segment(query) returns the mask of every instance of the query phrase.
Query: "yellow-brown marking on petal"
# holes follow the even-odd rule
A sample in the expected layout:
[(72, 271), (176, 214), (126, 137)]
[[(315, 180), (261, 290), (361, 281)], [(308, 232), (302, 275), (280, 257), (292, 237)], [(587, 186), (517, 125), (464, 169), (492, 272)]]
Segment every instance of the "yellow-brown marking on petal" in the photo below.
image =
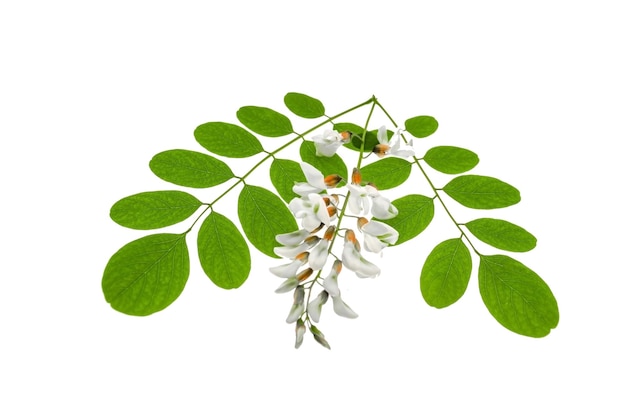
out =
[(356, 185), (360, 185), (362, 178), (360, 171), (356, 168), (354, 168), (352, 174), (352, 184)]
[(387, 144), (378, 144), (373, 148), (372, 152), (378, 156), (378, 157), (382, 157), (386, 155), (389, 151), (391, 147)]
[(300, 282), (304, 281), (305, 280), (310, 277), (313, 272), (313, 270), (312, 268), (308, 268), (304, 270), (297, 274), (296, 279)]
[(328, 187), (332, 188), (336, 186), (343, 179), (337, 174), (330, 174), (324, 178), (325, 185)]
[(360, 231), (361, 229), (362, 231), (363, 226), (367, 224), (369, 222), (368, 219), (367, 219), (363, 217), (359, 217), (357, 221), (357, 225)]
[(334, 235), (335, 231), (335, 226), (329, 226), (325, 232), (324, 235), (324, 239), (330, 241)]

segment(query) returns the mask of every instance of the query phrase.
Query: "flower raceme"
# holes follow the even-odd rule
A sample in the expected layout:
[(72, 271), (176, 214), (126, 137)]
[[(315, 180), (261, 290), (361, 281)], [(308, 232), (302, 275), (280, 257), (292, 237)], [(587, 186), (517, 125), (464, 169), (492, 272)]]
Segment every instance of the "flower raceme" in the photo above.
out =
[[(294, 184), (293, 190), (297, 195), (289, 204), (289, 208), (296, 219), (300, 219), (301, 229), (294, 232), (276, 235), (276, 241), (283, 245), (275, 248), (274, 252), (281, 257), (288, 258), (289, 262), (270, 268), (270, 273), (286, 280), (276, 289), (277, 293), (293, 292), (294, 300), (287, 319), (288, 323), (296, 323), (296, 347), (300, 346), (308, 326), (317, 341), (327, 347), (327, 343), (314, 334), (312, 322), (318, 323), (324, 306), (330, 297), (336, 315), (347, 318), (359, 317), (342, 299), (338, 283), (338, 277), (344, 265), (359, 278), (375, 277), (380, 274), (380, 268), (368, 260), (361, 252), (361, 244), (354, 229), (339, 227), (344, 219), (356, 219), (356, 230), (361, 233), (364, 251), (379, 253), (386, 247), (395, 244), (398, 239), (398, 233), (392, 226), (367, 217), (372, 216), (382, 219), (393, 218), (399, 212), (388, 199), (381, 195), (373, 184), (363, 185), (360, 171), (355, 168), (345, 194), (339, 191), (328, 195), (328, 190), (336, 187), (343, 179), (337, 175), (326, 176), (309, 164), (302, 162), (301, 166), (307, 181)], [(334, 254), (333, 245), (338, 235), (343, 235), (343, 248)], [(330, 257), (334, 258), (330, 271), (323, 274)], [(320, 287), (315, 297), (311, 296), (316, 286)], [(360, 217), (348, 215), (343, 208)]]

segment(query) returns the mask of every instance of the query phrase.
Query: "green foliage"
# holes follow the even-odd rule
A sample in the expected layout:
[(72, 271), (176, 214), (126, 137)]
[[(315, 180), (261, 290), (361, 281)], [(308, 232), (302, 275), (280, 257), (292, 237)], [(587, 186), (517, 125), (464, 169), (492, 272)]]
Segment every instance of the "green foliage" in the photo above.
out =
[(186, 219), (194, 213), (202, 203), (193, 196), (181, 191), (156, 191), (140, 193), (126, 197), (120, 200), (113, 205), (110, 211), (110, 216), (112, 220), (125, 227), (141, 230), (157, 229), (178, 223)]
[(405, 182), (410, 176), (412, 164), (404, 159), (388, 157), (365, 166), (360, 169), (363, 180), (375, 184), (376, 188), (380, 190), (384, 190), (394, 188)]
[(239, 196), (238, 205), (238, 214), (243, 229), (249, 241), (260, 251), (270, 257), (279, 258), (274, 253), (273, 248), (279, 245), (276, 241), (276, 235), (295, 231), (297, 227), (294, 217), (279, 197), (264, 188), (250, 185), (245, 185)]
[(544, 337), (558, 324), (559, 316), (557, 302), (547, 284), (533, 271), (521, 263), (505, 255), (498, 255), (486, 256), (482, 255), (480, 259), (480, 264), (478, 274), (480, 293), (484, 303), (489, 311), (498, 322), (508, 329), (519, 334), (532, 337)]
[(200, 125), (194, 130), (194, 136), (199, 144), (209, 151), (218, 155), (236, 158), (241, 158), (255, 155), (263, 151), (263, 147), (257, 138), (249, 132), (237, 125), (221, 122), (211, 122)]
[(314, 143), (309, 141), (303, 141), (300, 148), (300, 154), (302, 161), (309, 163), (320, 171), (325, 176), (333, 174), (337, 174), (346, 180), (348, 177), (348, 171), (346, 165), (340, 156), (336, 154), (331, 157), (320, 157), (316, 156), (316, 151)]
[(198, 233), (197, 242), (199, 259), (202, 267), (207, 276), (219, 287), (226, 289), (239, 288), (247, 279), (251, 268), (251, 258), (247, 243), (235, 225), (226, 217), (213, 211), (204, 221)]
[[(358, 316), (339, 296), (338, 272), (364, 278), (380, 275), (375, 255), (415, 238), (429, 226), (434, 217), (434, 201), (441, 203), (443, 218), (449, 218), (461, 235), (441, 242), (429, 254), (420, 273), (420, 291), (427, 304), (440, 309), (459, 301), (466, 291), (472, 272), (472, 251), (479, 257), (478, 284), (483, 302), (495, 319), (512, 332), (533, 337), (545, 337), (560, 321), (557, 302), (547, 284), (530, 268), (504, 255), (482, 255), (470, 240), (476, 238), (497, 249), (523, 253), (536, 247), (536, 238), (523, 228), (502, 219), (480, 218), (459, 224), (442, 194), (471, 209), (494, 209), (508, 207), (521, 201), (519, 190), (494, 177), (464, 174), (478, 165), (479, 157), (470, 150), (452, 146), (434, 146), (420, 159), (408, 156), (413, 152), (400, 152), (377, 159), (371, 152), (378, 143), (378, 130), (370, 130), (377, 107), (394, 128), (385, 128), (389, 139), (398, 125), (375, 97), (333, 116), (327, 116), (321, 100), (293, 91), (283, 97), (290, 112), (305, 119), (322, 119), (301, 134), (295, 133), (288, 117), (267, 107), (243, 106), (237, 112), (237, 120), (244, 126), (222, 122), (206, 122), (195, 129), (194, 136), (198, 143), (213, 154), (229, 158), (246, 158), (262, 153), (246, 172), (235, 175), (227, 162), (204, 153), (176, 148), (155, 154), (148, 166), (156, 176), (173, 184), (203, 190), (203, 201), (183, 191), (148, 191), (122, 198), (111, 207), (110, 217), (121, 226), (145, 231), (170, 226), (198, 215), (182, 234), (161, 233), (144, 236), (123, 246), (108, 261), (101, 281), (104, 298), (115, 310), (132, 315), (145, 316), (166, 308), (182, 293), (190, 272), (186, 234), (198, 223), (197, 252), (202, 269), (216, 286), (226, 289), (240, 288), (253, 270), (249, 244), (269, 257), (290, 259), (256, 275), (272, 274), (285, 279), (275, 292), (293, 292), (293, 301), (285, 322), (296, 325), (296, 349), (301, 345), (307, 328), (315, 341), (330, 349), (330, 345), (317, 326), (322, 306), (330, 299), (335, 314), (352, 320)], [(435, 133), (439, 124), (432, 116), (418, 116), (405, 120), (407, 133), (422, 139)], [(431, 197), (411, 193), (391, 202), (385, 192), (400, 187), (412, 188), (408, 181), (415, 172), (432, 191)], [(240, 228), (233, 221), (235, 213), (220, 214), (215, 210), (223, 197), (238, 188), (237, 214)], [(254, 180), (253, 172), (269, 161), (269, 178), (277, 193), (247, 183)], [(444, 174), (458, 175), (441, 188), (432, 181), (423, 163)], [(337, 121), (366, 106), (371, 106), (363, 125)], [(268, 151), (252, 132), (271, 138), (292, 135)], [(318, 131), (336, 130), (323, 137), (325, 156), (318, 155), (312, 138)], [(278, 152), (299, 143), (299, 159), (278, 158)], [(209, 189), (232, 179), (232, 185), (221, 193)], [(360, 174), (353, 179), (348, 175), (355, 167)], [(347, 142), (345, 131), (352, 132), (351, 142)], [(375, 214), (386, 218), (370, 221)], [(301, 196), (292, 191), (295, 183)]]
[(441, 308), (446, 307), (456, 302), (464, 294), (470, 279), (472, 268), (472, 262), (470, 253), (460, 237), (444, 241), (436, 246), (427, 258), (423, 267), (420, 278), (420, 287), (424, 300), (430, 305), (434, 307)]
[(428, 150), (424, 157), (425, 162), (434, 169), (447, 174), (458, 174), (469, 171), (477, 165), (479, 160), (478, 156), (473, 152), (462, 148), (450, 146), (437, 146)]
[(209, 155), (193, 151), (176, 149), (162, 152), (154, 156), (150, 162), (150, 168), (155, 175), (162, 179), (171, 183), (183, 186), (195, 188), (205, 188), (215, 186), (235, 177), (229, 166), (223, 162)]
[(239, 109), (237, 113), (238, 120), (246, 127), (254, 132), (267, 137), (281, 137), (293, 133), (293, 128), (289, 119), (285, 116), (269, 108), (252, 106), (244, 106)]
[(185, 240), (185, 234), (156, 234), (146, 236), (126, 244), (111, 257), (105, 268), (102, 281), (102, 288), (106, 301), (116, 310), (129, 315), (144, 316), (152, 314), (166, 308), (180, 295), (186, 284), (190, 270), (188, 249)]
[(292, 189), (295, 182), (305, 182), (305, 177), (299, 164), (294, 161), (282, 159), (274, 159), (270, 167), (270, 178), (278, 193), (285, 202), (288, 202), (298, 196)]
[(532, 250), (536, 245), (537, 240), (533, 235), (521, 227), (509, 222), (503, 220), (488, 218), (479, 218), (471, 221), (465, 224), (469, 231), (480, 240), (496, 248), (514, 252), (524, 252)]
[(438, 123), (436, 119), (430, 116), (416, 116), (405, 121), (405, 127), (408, 132), (414, 136), (418, 138), (423, 138), (432, 135), (436, 131), (438, 127)]
[(500, 180), (491, 177), (475, 175), (464, 175), (452, 179), (449, 183), (444, 186), (443, 191), (456, 201), (461, 204), (467, 207), (477, 209), (491, 209), (507, 207), (518, 203), (521, 199), (519, 191), (514, 187)]
[(382, 220), (378, 220), (389, 225), (399, 232), (399, 238), (395, 245), (398, 245), (412, 239), (422, 232), (430, 223), (434, 216), (434, 208), (433, 199), (422, 195), (413, 194), (402, 197), (391, 202), (398, 210), (398, 215), (392, 219)]
[(320, 117), (325, 114), (325, 109), (323, 105), (319, 100), (303, 94), (291, 92), (285, 95), (284, 102), (288, 109), (293, 113), (301, 117), (312, 119)]

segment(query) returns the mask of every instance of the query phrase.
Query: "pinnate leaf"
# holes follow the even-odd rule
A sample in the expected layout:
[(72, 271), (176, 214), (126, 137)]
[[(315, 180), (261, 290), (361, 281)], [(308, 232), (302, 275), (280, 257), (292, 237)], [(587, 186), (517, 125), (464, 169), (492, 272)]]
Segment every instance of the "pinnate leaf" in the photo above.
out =
[(208, 122), (197, 127), (194, 132), (194, 136), (199, 144), (209, 151), (218, 155), (236, 158), (241, 158), (255, 155), (263, 151), (263, 147), (257, 138), (248, 131), (237, 125), (221, 122)]
[(312, 119), (320, 117), (325, 114), (325, 109), (323, 105), (319, 100), (300, 93), (290, 92), (285, 95), (284, 102), (288, 109), (293, 113), (300, 117)]
[(532, 250), (536, 245), (537, 240), (533, 235), (521, 227), (504, 220), (488, 218), (479, 218), (471, 221), (465, 224), (469, 231), (480, 240), (496, 248), (514, 252), (524, 252)]
[(397, 199), (391, 203), (398, 209), (398, 215), (392, 219), (378, 220), (391, 226), (398, 231), (399, 235), (396, 245), (403, 243), (415, 237), (423, 231), (430, 223), (434, 216), (434, 206), (433, 199), (422, 195), (411, 194)]
[(293, 133), (293, 128), (289, 119), (284, 115), (266, 107), (248, 106), (243, 106), (237, 112), (237, 118), (246, 127), (254, 132), (267, 137), (278, 137), (287, 135)]
[(110, 211), (110, 217), (117, 223), (125, 227), (141, 230), (156, 229), (172, 225), (180, 222), (186, 219), (194, 213), (202, 203), (193, 196), (185, 192), (172, 190), (174, 191), (161, 191), (145, 192), (129, 196), (120, 200), (113, 205)]
[(456, 201), (461, 204), (467, 207), (477, 209), (491, 209), (507, 207), (516, 204), (521, 200), (520, 193), (516, 188), (498, 179), (491, 177), (475, 175), (464, 175), (452, 179), (449, 183), (444, 186), (443, 191)]
[(438, 127), (438, 123), (436, 119), (431, 116), (416, 116), (405, 121), (405, 127), (408, 132), (414, 136), (418, 138), (423, 138), (429, 136), (435, 132)]
[(487, 256), (481, 255), (478, 276), (480, 293), (484, 303), (489, 311), (496, 320), (507, 329), (519, 334), (532, 337), (545, 337), (559, 322), (559, 312), (556, 300), (547, 284), (533, 271), (521, 263), (505, 255), (495, 255)]
[(281, 197), (286, 203), (299, 196), (292, 191), (295, 182), (305, 182), (306, 179), (300, 166), (297, 162), (283, 159), (274, 159), (270, 167), (270, 178), (272, 183)]
[(469, 171), (477, 165), (479, 161), (478, 156), (472, 151), (462, 148), (450, 146), (437, 146), (428, 150), (424, 157), (425, 162), (434, 169), (447, 174), (458, 174)]
[(150, 162), (150, 168), (155, 175), (162, 179), (171, 183), (183, 186), (197, 188), (205, 188), (214, 186), (222, 183), (234, 177), (232, 170), (223, 162), (209, 155), (194, 151), (177, 149), (162, 152), (154, 156)]
[(309, 141), (303, 141), (303, 142), (300, 148), (300, 155), (303, 161), (308, 163), (318, 169), (325, 176), (332, 174), (337, 174), (344, 179), (348, 178), (347, 168), (344, 162), (338, 154), (336, 154), (331, 157), (319, 157), (316, 155), (316, 151), (314, 143)]
[(382, 190), (394, 188), (400, 185), (406, 181), (410, 175), (412, 164), (404, 159), (388, 157), (365, 166), (360, 169), (364, 181), (373, 183), (379, 190)]
[(275, 255), (273, 250), (278, 244), (276, 240), (276, 235), (291, 232), (297, 230), (297, 224), (292, 214), (280, 198), (269, 191), (261, 187), (249, 185), (245, 185), (239, 196), (238, 205), (238, 213), (241, 225), (249, 241), (261, 252), (271, 257), (278, 258), (280, 256)]
[(444, 308), (456, 302), (465, 292), (471, 275), (472, 267), (471, 255), (461, 238), (453, 238), (445, 241), (436, 246), (427, 258), (422, 270), (420, 280), (420, 286), (423, 297), (428, 304), (437, 308)]
[(155, 234), (140, 238), (125, 245), (111, 257), (105, 268), (102, 281), (102, 288), (106, 301), (116, 310), (129, 315), (146, 316), (162, 310), (171, 304), (181, 294), (187, 281), (190, 269), (188, 249), (185, 240), (185, 234)]
[(243, 237), (233, 222), (226, 217), (213, 211), (203, 222), (197, 237), (199, 260), (204, 271), (214, 284), (225, 289), (239, 288), (247, 279), (251, 269), (251, 259), (248, 246)]

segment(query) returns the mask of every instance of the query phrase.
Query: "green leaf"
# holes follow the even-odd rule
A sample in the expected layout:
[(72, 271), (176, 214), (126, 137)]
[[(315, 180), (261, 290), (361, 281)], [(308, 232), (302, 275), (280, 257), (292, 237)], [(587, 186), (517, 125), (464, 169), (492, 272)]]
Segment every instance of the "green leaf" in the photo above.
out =
[(484, 303), (494, 318), (507, 329), (519, 334), (532, 337), (544, 337), (559, 323), (559, 312), (557, 302), (548, 285), (533, 271), (521, 263), (505, 255), (497, 255), (487, 256), (481, 255), (478, 275), (480, 292)]
[(243, 106), (237, 112), (237, 118), (242, 124), (254, 132), (267, 137), (278, 137), (287, 135), (294, 132), (291, 122), (286, 116), (271, 109), (263, 107), (249, 106)]
[(319, 100), (300, 93), (290, 92), (285, 95), (284, 102), (289, 110), (300, 117), (312, 119), (320, 117), (325, 114), (325, 109), (323, 105)]
[(289, 202), (294, 198), (299, 196), (292, 190), (295, 182), (306, 182), (306, 179), (300, 166), (297, 162), (283, 159), (274, 159), (270, 167), (270, 178), (279, 195), (282, 197), (285, 202)]
[(458, 174), (469, 171), (477, 165), (479, 161), (478, 156), (472, 151), (462, 148), (450, 146), (437, 146), (428, 150), (424, 157), (425, 162), (434, 169), (447, 174)]
[[(347, 131), (352, 132), (353, 136), (350, 142), (344, 145), (344, 147), (355, 151), (360, 151), (361, 140), (360, 138), (364, 136), (364, 129), (356, 124), (345, 122), (347, 123), (337, 123), (333, 125), (333, 129), (339, 132)], [(377, 143), (377, 139), (375, 135), (372, 136), (369, 131), (366, 137), (366, 152), (367, 150), (367, 146), (373, 142), (370, 141), (374, 140), (371, 148)]]
[(187, 193), (180, 191), (154, 191), (152, 192), (145, 192), (129, 196), (120, 200), (113, 205), (110, 211), (110, 217), (117, 223), (125, 227), (141, 230), (156, 229), (172, 225), (180, 222), (186, 219), (194, 213), (202, 203), (193, 196)]
[(248, 245), (239, 231), (232, 221), (220, 214), (213, 212), (204, 220), (197, 237), (199, 260), (206, 275), (219, 287), (226, 289), (239, 288), (247, 279), (251, 269), (251, 259)]
[(391, 219), (384, 220), (376, 219), (391, 226), (399, 232), (399, 237), (396, 245), (403, 243), (415, 237), (424, 230), (430, 223), (434, 216), (434, 206), (433, 199), (425, 196), (413, 194), (396, 199), (392, 203), (398, 210), (398, 215)]
[(429, 136), (435, 132), (438, 127), (438, 123), (436, 119), (430, 116), (416, 116), (405, 121), (405, 127), (408, 132), (414, 136), (418, 138), (423, 138)]
[(263, 147), (257, 138), (248, 131), (237, 125), (221, 122), (211, 122), (200, 125), (194, 130), (194, 136), (199, 144), (209, 151), (218, 155), (236, 158), (241, 158), (255, 155), (263, 151)]
[(235, 176), (227, 164), (209, 155), (194, 151), (177, 149), (162, 152), (154, 156), (150, 162), (149, 166), (153, 173), (160, 178), (171, 183), (183, 186), (197, 188), (205, 188), (214, 186), (222, 183)]
[(245, 185), (239, 196), (238, 205), (238, 214), (243, 229), (249, 241), (261, 252), (271, 257), (278, 258), (280, 256), (275, 255), (273, 250), (278, 244), (275, 239), (276, 235), (291, 232), (297, 230), (297, 224), (293, 215), (279, 197), (264, 188), (250, 185)]
[(325, 176), (332, 174), (337, 174), (344, 179), (348, 179), (348, 174), (346, 165), (338, 154), (336, 154), (331, 157), (320, 157), (316, 156), (316, 151), (314, 143), (309, 141), (303, 141), (303, 142), (300, 148), (300, 155), (303, 161), (309, 163), (320, 171)]
[(362, 167), (360, 170), (364, 181), (373, 183), (380, 190), (395, 188), (406, 181), (410, 175), (411, 171), (411, 163), (403, 159), (391, 157), (388, 157)]
[(491, 209), (507, 207), (518, 203), (521, 199), (519, 191), (514, 187), (500, 180), (491, 177), (475, 175), (464, 175), (452, 179), (449, 183), (444, 186), (443, 191), (459, 203), (467, 207), (477, 209)]
[(479, 218), (471, 221), (465, 224), (469, 231), (480, 240), (496, 248), (514, 252), (524, 252), (532, 250), (536, 245), (537, 240), (533, 235), (521, 227), (509, 222), (503, 220), (488, 218)]
[(445, 241), (436, 246), (427, 258), (421, 273), (420, 282), (420, 286), (422, 294), (426, 302), (430, 305), (437, 308), (444, 308), (454, 303), (460, 299), (465, 292), (471, 275), (472, 267), (472, 262), (470, 253), (461, 238), (453, 238)]
[(125, 245), (111, 257), (105, 268), (102, 281), (102, 288), (106, 301), (116, 310), (129, 315), (146, 316), (162, 310), (171, 304), (180, 295), (184, 288), (190, 273), (189, 256), (184, 234), (155, 234), (140, 238)]

